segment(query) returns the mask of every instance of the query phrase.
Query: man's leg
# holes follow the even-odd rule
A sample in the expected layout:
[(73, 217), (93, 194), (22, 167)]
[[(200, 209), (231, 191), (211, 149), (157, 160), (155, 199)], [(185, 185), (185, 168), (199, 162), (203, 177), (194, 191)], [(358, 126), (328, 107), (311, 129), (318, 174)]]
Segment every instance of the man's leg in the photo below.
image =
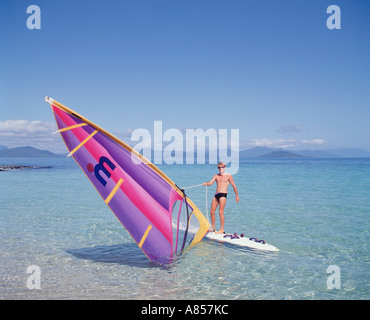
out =
[(225, 220), (224, 215), (224, 210), (226, 203), (226, 197), (220, 197), (219, 200), (219, 211), (221, 227), (219, 231), (215, 232), (218, 234), (220, 234), (224, 232), (224, 224)]
[(217, 199), (214, 197), (213, 196), (213, 200), (212, 200), (210, 212), (211, 216), (211, 224), (213, 229), (215, 230), (215, 212), (219, 203)]

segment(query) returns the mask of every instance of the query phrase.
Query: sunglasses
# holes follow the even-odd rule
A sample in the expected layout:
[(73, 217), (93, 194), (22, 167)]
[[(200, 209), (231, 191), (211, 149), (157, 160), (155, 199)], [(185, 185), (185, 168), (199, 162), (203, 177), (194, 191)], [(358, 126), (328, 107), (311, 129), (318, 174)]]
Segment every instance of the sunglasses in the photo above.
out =
[(222, 167), (218, 166), (218, 169), (226, 168), (224, 166)]

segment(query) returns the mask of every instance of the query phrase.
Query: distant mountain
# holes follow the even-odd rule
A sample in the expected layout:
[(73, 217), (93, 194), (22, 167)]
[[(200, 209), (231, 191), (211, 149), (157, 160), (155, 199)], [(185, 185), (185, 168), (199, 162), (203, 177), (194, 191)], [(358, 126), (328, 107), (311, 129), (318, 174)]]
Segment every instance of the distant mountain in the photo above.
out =
[(246, 150), (240, 151), (239, 156), (241, 158), (251, 158), (260, 157), (269, 153), (276, 151), (280, 151), (283, 149), (274, 149), (266, 147), (256, 147)]
[(334, 154), (329, 151), (325, 150), (299, 150), (297, 151), (293, 151), (295, 152), (302, 155), (306, 157), (317, 158), (341, 158), (341, 156)]
[(292, 158), (296, 157), (321, 158), (370, 158), (370, 152), (362, 149), (356, 148), (329, 149), (313, 150), (298, 150), (294, 151), (290, 150), (276, 149), (265, 147), (255, 147), (250, 149), (241, 151), (239, 152), (240, 159), (244, 159), (261, 157), (268, 158)]
[(41, 150), (33, 147), (27, 146), (25, 147), (21, 147), (6, 149), (1, 149), (0, 152), (0, 158), (52, 158), (61, 157), (62, 155), (55, 154), (49, 151), (45, 150)]
[(332, 149), (310, 150), (302, 150), (294, 151), (294, 152), (307, 156), (318, 158), (369, 158), (370, 156), (370, 152), (367, 151), (359, 148), (342, 148), (340, 149)]
[(269, 153), (265, 154), (261, 156), (258, 157), (263, 158), (304, 158), (305, 156), (282, 150), (278, 150), (280, 151), (273, 151)]
[(367, 151), (359, 148), (343, 148), (341, 149), (332, 149), (322, 150), (324, 151), (332, 153), (339, 156), (339, 157), (354, 158), (369, 158), (370, 156), (370, 152)]
[[(265, 147), (255, 147), (247, 150), (240, 151), (239, 156), (240, 159), (257, 158), (331, 158), (370, 158), (370, 152), (362, 149), (353, 149), (349, 148), (339, 149), (306, 150), (289, 151), (282, 149), (276, 149)], [(9, 148), (5, 146), (0, 146), (0, 158), (51, 158), (64, 157), (66, 155), (56, 154), (46, 150), (42, 150), (29, 146), (25, 147)], [(194, 154), (194, 159), (197, 159), (197, 153)], [(208, 152), (205, 158), (208, 159)], [(185, 153), (184, 156), (184, 163), (185, 159)]]

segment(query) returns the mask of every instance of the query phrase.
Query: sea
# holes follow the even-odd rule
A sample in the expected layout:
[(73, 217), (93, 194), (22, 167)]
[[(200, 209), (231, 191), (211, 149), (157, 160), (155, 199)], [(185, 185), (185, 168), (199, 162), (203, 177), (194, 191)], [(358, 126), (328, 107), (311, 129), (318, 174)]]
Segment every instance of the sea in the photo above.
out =
[[(238, 204), (230, 185), (225, 212), (225, 230), (230, 233), (240, 233), (263, 240), (279, 248), (280, 252), (266, 252), (234, 246), (205, 239), (170, 264), (163, 267), (150, 262), (106, 205), (72, 158), (45, 159), (1, 159), (0, 164), (14, 164), (38, 167), (36, 168), (0, 172), (0, 299), (86, 299), (233, 300), (368, 300), (370, 296), (369, 230), (370, 214), (370, 159), (259, 159), (241, 160), (238, 173), (233, 176), (241, 198)], [(218, 172), (216, 165), (158, 165), (180, 187), (193, 186), (209, 180)], [(215, 184), (205, 190), (204, 186), (187, 189), (188, 195), (206, 215), (215, 190)], [(219, 228), (219, 217), (216, 211), (217, 224)]]

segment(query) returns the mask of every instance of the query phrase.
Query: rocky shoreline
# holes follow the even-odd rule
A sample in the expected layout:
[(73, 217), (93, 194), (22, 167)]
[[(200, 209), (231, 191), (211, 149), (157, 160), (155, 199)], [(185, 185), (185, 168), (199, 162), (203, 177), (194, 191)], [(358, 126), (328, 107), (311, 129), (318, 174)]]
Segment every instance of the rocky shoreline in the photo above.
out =
[(3, 171), (21, 170), (26, 169), (38, 169), (42, 167), (34, 166), (14, 165), (0, 165), (0, 172)]

